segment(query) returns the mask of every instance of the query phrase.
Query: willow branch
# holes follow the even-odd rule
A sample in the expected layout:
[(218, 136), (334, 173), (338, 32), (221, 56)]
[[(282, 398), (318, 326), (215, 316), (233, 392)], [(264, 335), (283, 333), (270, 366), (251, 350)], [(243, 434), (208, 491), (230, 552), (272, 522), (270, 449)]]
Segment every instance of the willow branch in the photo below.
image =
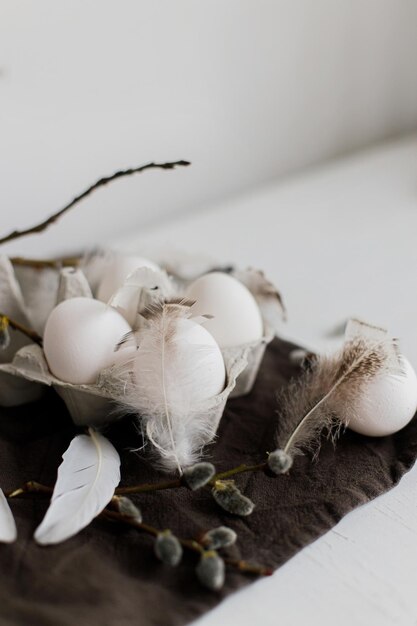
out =
[(249, 465), (243, 464), (223, 472), (218, 473), (211, 479), (210, 484), (214, 485), (216, 481), (230, 478), (236, 475), (249, 472), (264, 471), (267, 467), (267, 461), (261, 463), (253, 465)]
[(0, 312), (0, 325), (6, 328), (8, 326), (15, 330), (20, 332), (26, 336), (31, 340), (41, 346), (43, 342), (42, 337), (35, 331), (14, 320), (8, 316)]
[[(116, 496), (133, 494), (148, 493), (169, 489), (173, 489), (183, 487), (188, 487), (181, 477), (168, 481), (164, 481), (153, 483), (146, 483), (118, 488), (114, 491)], [(254, 465), (249, 465), (243, 464), (222, 472), (216, 473), (207, 484), (214, 486), (216, 481), (230, 478), (236, 475), (249, 472), (264, 471), (267, 469), (267, 461)], [(14, 497), (22, 495), (26, 493), (52, 493), (52, 488), (34, 481), (30, 481), (21, 487), (6, 495), (9, 497)]]
[[(182, 487), (188, 487), (181, 477), (170, 481), (164, 481), (156, 483), (146, 483), (124, 487), (117, 488), (115, 492), (116, 495), (124, 495), (158, 491), (159, 490), (170, 489)], [(208, 483), (208, 485), (214, 486), (216, 481), (230, 478), (236, 475), (249, 472), (264, 471), (267, 469), (267, 461), (262, 462), (262, 463), (251, 465), (242, 464), (223, 472), (216, 473)]]
[(14, 498), (25, 494), (32, 493), (51, 495), (53, 491), (53, 488), (39, 483), (35, 481), (28, 481), (22, 486), (12, 491), (5, 494), (7, 498)]
[(122, 170), (116, 172), (110, 176), (101, 178), (61, 209), (43, 221), (36, 225), (20, 231), (14, 230), (7, 235), (0, 238), (0, 245), (16, 239), (30, 234), (39, 233), (45, 230), (82, 200), (91, 194), (96, 190), (120, 178), (125, 177), (151, 169), (173, 169), (177, 166), (187, 166), (191, 164), (187, 161), (181, 160), (180, 161), (163, 163), (149, 163), (139, 167)]
[[(101, 517), (127, 525), (152, 536), (157, 537), (162, 531), (148, 524), (138, 521), (136, 518), (124, 515), (116, 511), (107, 508), (99, 515)], [(266, 567), (244, 561), (222, 557), (226, 564), (243, 573), (261, 576), (267, 576), (273, 573), (271, 569)], [(206, 549), (200, 542), (194, 539), (186, 539), (177, 537), (182, 547), (199, 555), (203, 554)]]
[(233, 567), (242, 573), (250, 574), (257, 576), (272, 576), (273, 572), (272, 568), (262, 566), (242, 560), (231, 559), (222, 557), (226, 564)]
[(143, 483), (143, 484), (124, 487), (120, 487), (116, 489), (115, 494), (120, 495), (124, 495), (142, 493), (175, 488), (178, 488), (185, 485), (181, 478), (180, 478), (169, 481), (165, 481), (157, 483)]
[[(156, 538), (162, 531), (151, 525), (143, 522), (133, 517), (124, 514), (107, 507), (97, 516), (99, 517), (125, 524)], [(242, 560), (233, 559), (225, 557), (222, 557), (225, 563), (242, 573), (258, 576), (267, 576), (273, 574), (272, 569)], [(50, 497), (53, 492), (53, 488), (34, 481), (29, 481), (21, 487), (5, 494), (10, 499), (27, 494), (33, 494), (42, 495)], [(176, 537), (182, 546), (182, 547), (200, 555), (204, 553), (206, 549), (204, 545), (197, 539), (188, 539)], [(113, 498), (112, 503), (117, 506), (117, 496)]]

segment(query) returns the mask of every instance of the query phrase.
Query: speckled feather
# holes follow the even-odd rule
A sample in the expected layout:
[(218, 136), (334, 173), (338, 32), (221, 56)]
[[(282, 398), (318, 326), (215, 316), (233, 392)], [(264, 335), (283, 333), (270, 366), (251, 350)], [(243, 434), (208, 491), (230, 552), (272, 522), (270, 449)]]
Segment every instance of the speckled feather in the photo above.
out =
[(340, 352), (332, 356), (317, 356), (304, 371), (300, 377), (290, 383), (289, 387), (278, 397), (280, 406), (276, 437), (278, 447), (292, 457), (308, 449), (318, 452), (321, 434), (324, 430), (335, 439), (355, 413), (359, 398), (366, 393), (367, 385), (377, 376), (384, 372), (401, 373), (396, 341), (388, 336), (386, 331), (356, 320), (350, 320), (347, 325), (344, 345)]

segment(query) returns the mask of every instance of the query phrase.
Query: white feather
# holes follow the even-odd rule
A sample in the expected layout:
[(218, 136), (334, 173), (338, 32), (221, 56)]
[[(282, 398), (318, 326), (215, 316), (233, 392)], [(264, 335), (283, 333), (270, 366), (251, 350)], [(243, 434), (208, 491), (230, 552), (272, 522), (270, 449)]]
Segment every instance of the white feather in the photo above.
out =
[(2, 490), (0, 488), (0, 542), (5, 543), (11, 543), (15, 541), (17, 537), (17, 531), (15, 521), (11, 510), (7, 500)]
[(125, 317), (132, 327), (136, 328), (137, 324), (137, 316), (141, 314), (144, 310), (158, 302), (171, 298), (174, 292), (174, 285), (166, 272), (162, 270), (156, 271), (146, 267), (141, 267), (131, 273), (126, 279), (123, 284), (110, 299), (109, 305), (115, 308)]
[(58, 470), (58, 475), (51, 502), (46, 514), (42, 522), (35, 532), (35, 539), (40, 545), (54, 544), (65, 540), (73, 536), (89, 524), (105, 507), (109, 503), (120, 480), (120, 458), (115, 448), (105, 437), (90, 429), (88, 435), (79, 435), (74, 438), (63, 456), (63, 460)]
[(196, 344), (187, 340), (187, 332), (205, 317), (189, 319), (191, 315), (189, 303), (165, 303), (153, 308), (149, 313), (146, 326), (135, 335), (139, 348), (130, 364), (130, 372), (124, 374), (133, 384), (127, 384), (124, 404), (138, 414), (148, 438), (158, 453), (160, 464), (166, 470), (182, 469), (196, 461), (204, 445), (214, 438), (217, 422), (212, 403), (206, 401), (222, 391), (225, 381), (225, 369), (220, 350), (208, 333), (207, 334), (213, 344)]

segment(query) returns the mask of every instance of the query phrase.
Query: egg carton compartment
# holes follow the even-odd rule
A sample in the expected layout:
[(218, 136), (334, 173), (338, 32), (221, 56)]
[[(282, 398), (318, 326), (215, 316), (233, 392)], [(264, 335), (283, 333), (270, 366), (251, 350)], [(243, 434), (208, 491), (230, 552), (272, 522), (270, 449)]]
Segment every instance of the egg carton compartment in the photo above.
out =
[[(15, 274), (13, 266), (7, 257), (0, 255), (0, 312), (7, 316), (26, 326), (30, 326), (29, 315), (24, 299), (23, 292)], [(13, 357), (16, 351), (28, 343), (30, 343), (29, 339), (20, 333), (10, 333), (10, 342), (8, 346), (0, 351), (0, 362), (9, 362)]]
[[(74, 422), (80, 425), (96, 425), (105, 423), (105, 416), (109, 416), (114, 408), (113, 398), (103, 385), (73, 385), (60, 380), (53, 376), (48, 367), (42, 348), (34, 343), (24, 347), (17, 352), (12, 362), (0, 365), (0, 375), (5, 382), (7, 378), (17, 381), (23, 381), (32, 385), (52, 387), (64, 401)], [(26, 393), (25, 401), (29, 402), (31, 397)], [(3, 394), (0, 398), (0, 403), (3, 404)]]
[(245, 366), (242, 370), (237, 378), (236, 383), (230, 394), (230, 398), (235, 398), (249, 394), (252, 389), (259, 371), (260, 366), (268, 343), (273, 339), (273, 335), (269, 335), (258, 342), (248, 344), (244, 347), (234, 348), (226, 348), (222, 350), (223, 357), (226, 364), (234, 359), (244, 358), (246, 362)]
[[(238, 358), (244, 353), (247, 364), (240, 374), (235, 386), (231, 393), (231, 397), (238, 397), (250, 393), (254, 384), (267, 346), (279, 331), (286, 316), (285, 308), (280, 294), (275, 285), (268, 280), (262, 271), (252, 268), (241, 270), (228, 266), (220, 266), (212, 259), (198, 255), (181, 251), (169, 250), (163, 255), (150, 251), (150, 257), (165, 271), (174, 279), (176, 297), (184, 295), (187, 287), (198, 277), (213, 271), (223, 271), (242, 283), (252, 294), (260, 309), (264, 330), (262, 338), (258, 341), (233, 347), (223, 348), (222, 352), (226, 365), (228, 360)], [(82, 267), (88, 279), (93, 292), (97, 292), (102, 274), (111, 261), (112, 257), (116, 260), (120, 256), (121, 252), (106, 250), (101, 250), (96, 253), (85, 257)]]
[[(25, 300), (22, 287), (15, 273), (13, 265), (6, 256), (0, 254), (0, 309), (1, 313), (8, 316), (26, 327), (31, 327), (30, 316)], [(5, 370), (0, 372), (0, 405), (9, 407), (16, 406), (37, 400), (44, 394), (44, 386), (23, 378), (17, 378), (13, 372), (9, 373)], [(16, 353), (32, 341), (20, 332), (11, 332), (9, 336), (9, 345), (0, 351), (0, 365), (10, 363)]]
[[(0, 311), (23, 325), (32, 329), (42, 335), (47, 318), (54, 307), (64, 299), (77, 296), (84, 296), (91, 297), (91, 290), (88, 282), (83, 272), (75, 268), (69, 267), (60, 269), (47, 267), (37, 268), (20, 265), (14, 266), (6, 256), (0, 254)], [(15, 353), (18, 347), (31, 341), (19, 333), (13, 333), (10, 351), (4, 351), (0, 353), (0, 361), (4, 362), (9, 360), (10, 352)], [(15, 345), (20, 342), (20, 346)]]
[[(65, 268), (59, 271), (48, 268), (40, 270), (33, 268), (14, 268), (8, 257), (0, 256), (0, 312), (29, 328), (42, 332), (47, 317), (56, 304), (65, 299), (77, 296), (84, 296), (91, 297), (91, 291), (87, 281), (82, 272), (73, 268)], [(12, 363), (21, 364), (21, 358), (31, 354), (31, 350), (36, 347), (41, 352), (41, 348), (33, 345), (30, 339), (20, 332), (10, 332), (10, 345), (5, 349), (0, 351), (0, 406), (17, 406), (37, 400), (43, 395), (47, 382), (45, 377), (32, 376), (30, 366), (26, 375), (20, 375)], [(37, 324), (33, 324), (33, 317), (38, 320)], [(37, 310), (37, 315), (32, 315), (33, 309)]]
[(262, 271), (251, 268), (245, 270), (234, 270), (229, 273), (245, 285), (255, 298), (260, 310), (264, 328), (263, 337), (258, 341), (242, 346), (222, 349), (225, 362), (234, 355), (245, 354), (247, 365), (240, 375), (230, 397), (236, 397), (247, 395), (253, 388), (267, 346), (277, 334), (286, 316), (286, 311), (280, 293), (273, 284), (267, 279)]
[(252, 390), (267, 346), (278, 333), (281, 326), (286, 317), (286, 311), (280, 293), (272, 282), (267, 279), (261, 270), (251, 268), (240, 270), (229, 266), (223, 267), (213, 265), (213, 262), (204, 258), (200, 260), (195, 256), (178, 254), (169, 259), (165, 257), (164, 262), (166, 267), (175, 277), (180, 287), (180, 293), (184, 293), (186, 289), (196, 278), (213, 271), (223, 271), (243, 284), (253, 296), (259, 308), (263, 324), (263, 336), (259, 340), (250, 343), (221, 349), (225, 363), (244, 354), (247, 364), (240, 374), (231, 393), (231, 398), (246, 395)]

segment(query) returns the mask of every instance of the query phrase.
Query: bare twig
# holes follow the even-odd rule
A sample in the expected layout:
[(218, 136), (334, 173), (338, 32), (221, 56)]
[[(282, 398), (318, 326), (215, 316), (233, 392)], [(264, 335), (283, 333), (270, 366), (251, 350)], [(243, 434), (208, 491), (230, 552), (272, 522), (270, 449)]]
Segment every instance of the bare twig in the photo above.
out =
[[(152, 492), (160, 490), (183, 487), (187, 487), (186, 483), (180, 478), (169, 481), (165, 481), (157, 483), (147, 483), (118, 488), (115, 492), (118, 495), (123, 495), (148, 492)], [(259, 471), (265, 471), (267, 468), (267, 462), (265, 461), (255, 465), (249, 465), (243, 464), (235, 467), (223, 472), (216, 473), (207, 484), (209, 485), (214, 485), (219, 480), (227, 479), (238, 474)]]
[[(162, 531), (150, 525), (139, 521), (133, 517), (126, 516), (116, 511), (106, 508), (100, 516), (108, 519), (131, 526), (147, 534), (157, 537)], [(267, 576), (272, 574), (272, 570), (269, 568), (241, 560), (227, 558), (223, 558), (225, 563), (242, 573), (250, 574), (258, 576)], [(204, 553), (206, 549), (200, 542), (194, 539), (186, 539), (177, 537), (182, 547), (200, 555)]]
[(35, 331), (25, 326), (14, 320), (8, 316), (0, 312), (0, 324), (6, 328), (9, 327), (20, 332), (39, 345), (42, 346), (43, 341), (41, 336)]
[(20, 231), (15, 230), (0, 239), (0, 245), (16, 239), (30, 234), (39, 233), (47, 229), (50, 225), (54, 223), (63, 215), (71, 209), (82, 200), (99, 188), (117, 179), (139, 173), (149, 169), (173, 169), (177, 166), (187, 166), (191, 164), (187, 161), (181, 160), (181, 161), (162, 163), (149, 163), (139, 167), (122, 170), (116, 172), (110, 176), (101, 178), (83, 192), (77, 196), (68, 204), (45, 220), (34, 226)]
[(250, 472), (263, 471), (267, 469), (267, 461), (254, 465), (249, 465), (243, 464), (223, 472), (218, 473), (211, 479), (210, 484), (214, 485), (216, 481), (221, 480), (227, 479), (238, 474)]
[[(188, 487), (181, 477), (173, 480), (151, 483), (145, 483), (129, 486), (116, 488), (115, 493), (116, 496), (133, 494), (148, 493), (169, 489), (173, 489), (183, 487)], [(230, 478), (233, 476), (243, 473), (261, 471), (267, 470), (267, 461), (254, 465), (247, 465), (243, 464), (235, 467), (223, 472), (216, 473), (207, 484), (214, 486), (216, 481)], [(52, 493), (52, 488), (33, 481), (30, 481), (22, 487), (9, 494), (8, 497), (13, 497), (27, 493)]]
[(269, 576), (273, 574), (272, 568), (262, 566), (242, 560), (237, 560), (226, 558), (224, 558), (225, 563), (233, 567), (242, 573), (251, 574), (257, 576)]
[(122, 487), (117, 488), (115, 492), (118, 495), (125, 495), (135, 493), (139, 493), (152, 492), (160, 490), (170, 489), (185, 486), (181, 478), (180, 478), (169, 481), (165, 481), (157, 483), (145, 483), (137, 485)]
[[(126, 515), (110, 508), (106, 507), (99, 516), (100, 517), (130, 526), (151, 536), (156, 537), (163, 531), (149, 524), (143, 522), (134, 517)], [(273, 574), (272, 569), (242, 560), (239, 560), (223, 557), (226, 564), (243, 573), (258, 576), (267, 576)], [(48, 496), (52, 496), (53, 488), (34, 481), (29, 481), (21, 487), (5, 494), (10, 499), (28, 494), (32, 494)], [(182, 547), (199, 555), (203, 554), (206, 548), (201, 541), (195, 539), (177, 538)], [(117, 496), (115, 496), (111, 503), (117, 507)]]
[(51, 495), (53, 491), (53, 488), (39, 483), (35, 481), (29, 481), (22, 486), (10, 492), (6, 493), (6, 498), (14, 498), (26, 494), (30, 493), (45, 494)]
[(45, 268), (58, 269), (58, 270), (64, 267), (71, 267), (78, 266), (82, 259), (82, 256), (74, 256), (70, 257), (66, 257), (54, 259), (35, 259), (20, 257), (11, 257), (10, 260), (12, 264), (16, 266), (31, 267), (35, 269), (43, 269)]

